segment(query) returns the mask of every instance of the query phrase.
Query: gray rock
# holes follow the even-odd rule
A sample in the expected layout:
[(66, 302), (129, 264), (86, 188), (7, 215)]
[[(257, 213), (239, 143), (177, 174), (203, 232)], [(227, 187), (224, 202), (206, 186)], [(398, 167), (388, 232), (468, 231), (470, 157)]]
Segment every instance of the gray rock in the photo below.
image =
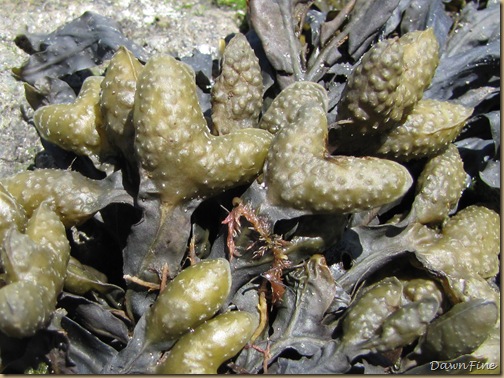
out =
[(151, 54), (166, 53), (181, 57), (189, 55), (195, 47), (217, 57), (220, 39), (238, 31), (239, 21), (236, 11), (216, 7), (211, 0), (169, 0), (165, 1), (151, 0), (96, 0), (92, 2), (81, 0), (74, 1), (56, 0), (51, 1), (37, 0), (26, 2), (8, 0), (2, 2), (2, 12), (0, 12), (0, 105), (0, 178), (8, 176), (27, 169), (34, 161), (35, 154), (43, 149), (36, 131), (29, 119), (33, 113), (24, 96), (23, 83), (17, 81), (11, 74), (11, 68), (20, 66), (29, 56), (14, 44), (14, 38), (20, 33), (50, 33), (60, 26), (80, 16), (86, 11), (92, 11), (111, 18), (118, 22), (127, 37), (142, 46)]

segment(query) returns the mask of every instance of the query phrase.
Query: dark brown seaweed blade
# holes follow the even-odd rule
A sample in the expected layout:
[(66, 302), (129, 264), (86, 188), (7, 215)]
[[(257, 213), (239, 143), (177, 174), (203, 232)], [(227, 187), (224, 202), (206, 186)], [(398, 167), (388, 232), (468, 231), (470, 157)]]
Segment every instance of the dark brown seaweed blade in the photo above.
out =
[(78, 18), (70, 22), (53, 32), (43, 37), (39, 34), (33, 35), (27, 34), (18, 36), (16, 42), (20, 45), (26, 46), (26, 41), (30, 41), (32, 56), (23, 66), (12, 70), (19, 79), (34, 85), (37, 80), (46, 76), (57, 78), (98, 65), (110, 58), (121, 45), (125, 46), (144, 62), (147, 58), (146, 52), (138, 45), (124, 37), (117, 23), (109, 18), (88, 11)]

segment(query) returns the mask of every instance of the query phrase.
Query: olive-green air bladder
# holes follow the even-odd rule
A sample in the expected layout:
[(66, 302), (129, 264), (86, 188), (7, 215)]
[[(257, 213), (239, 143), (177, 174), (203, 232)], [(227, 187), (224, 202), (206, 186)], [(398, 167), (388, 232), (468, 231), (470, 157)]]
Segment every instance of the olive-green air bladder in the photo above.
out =
[(8, 231), (3, 241), (0, 251), (6, 285), (0, 288), (0, 332), (12, 337), (21, 338), (32, 336), (39, 330), (46, 326), (55, 310), (57, 297), (62, 291), (68, 262), (70, 255), (70, 245), (67, 239), (65, 228), (58, 216), (50, 207), (47, 202), (43, 202), (35, 211), (27, 223), (23, 234), (14, 227)]
[(146, 343), (153, 345), (177, 339), (185, 333), (201, 324), (213, 316), (221, 307), (229, 294), (231, 286), (231, 275), (229, 263), (225, 258), (204, 260), (181, 271), (166, 287), (159, 295), (146, 316)]
[(297, 117), (291, 122), (286, 122), (276, 134), (269, 151), (265, 166), (264, 176), (270, 201), (275, 205), (291, 207), (300, 210), (307, 210), (317, 213), (349, 213), (371, 209), (394, 201), (402, 197), (414, 182), (407, 169), (398, 163), (388, 160), (374, 157), (328, 156), (326, 142), (328, 133), (326, 112), (321, 104), (311, 103), (297, 109)]
[[(255, 128), (240, 129), (221, 136), (211, 135), (199, 104), (197, 96), (194, 71), (187, 65), (170, 56), (158, 56), (150, 59), (141, 72), (138, 79), (133, 116), (135, 131), (135, 151), (143, 168), (156, 187), (164, 203), (174, 205), (196, 198), (202, 198), (251, 181), (258, 175), (262, 168), (272, 136), (269, 132)], [(169, 85), (160, 85), (160, 83), (169, 83)]]
[(245, 346), (252, 336), (258, 325), (258, 316), (244, 311), (231, 311), (219, 315), (197, 327), (194, 332), (188, 333), (181, 337), (175, 345), (168, 353), (167, 357), (156, 367), (155, 372), (159, 374), (216, 374), (220, 365), (235, 355)]
[(263, 103), (263, 81), (259, 61), (244, 35), (238, 32), (230, 41), (224, 50), (221, 67), (221, 73), (217, 78), (212, 88), (212, 116), (213, 126), (218, 135), (224, 135), (240, 129), (256, 127)]

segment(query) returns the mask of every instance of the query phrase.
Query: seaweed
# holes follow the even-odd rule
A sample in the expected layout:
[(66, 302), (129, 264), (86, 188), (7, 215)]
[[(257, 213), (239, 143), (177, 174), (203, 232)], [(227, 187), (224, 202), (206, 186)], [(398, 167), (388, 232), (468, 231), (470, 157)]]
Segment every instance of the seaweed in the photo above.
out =
[(421, 0), (363, 1), (250, 0), (247, 7), (248, 33), (228, 36), (220, 60), (195, 50), (191, 57), (151, 56), (123, 35), (115, 21), (89, 12), (46, 35), (26, 34), (16, 37), (16, 44), (30, 54), (30, 59), (12, 72), (25, 86), (26, 99), (35, 111), (34, 122), (45, 147), (30, 170), (0, 181), (0, 294), (7, 299), (0, 309), (0, 373), (110, 374), (193, 373), (303, 374), (354, 373), (433, 373), (433, 359), (459, 366), (471, 363), (490, 372), (499, 371), (500, 117), (499, 2)]

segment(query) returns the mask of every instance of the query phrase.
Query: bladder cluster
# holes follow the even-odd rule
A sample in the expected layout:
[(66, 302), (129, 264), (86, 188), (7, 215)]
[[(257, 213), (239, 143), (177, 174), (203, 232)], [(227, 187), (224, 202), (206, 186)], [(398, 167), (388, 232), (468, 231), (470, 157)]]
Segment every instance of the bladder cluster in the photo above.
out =
[[(296, 82), (285, 88), (263, 113), (263, 87), (259, 62), (244, 36), (234, 36), (223, 54), (222, 71), (213, 88), (211, 121), (206, 120), (198, 100), (194, 70), (171, 56), (154, 56), (144, 66), (126, 48), (120, 48), (110, 62), (104, 76), (87, 77), (74, 103), (43, 106), (35, 112), (34, 121), (40, 136), (66, 150), (99, 161), (122, 160), (137, 170), (149, 193), (170, 207), (217, 195), (229, 189), (258, 180), (272, 205), (318, 214), (349, 214), (377, 208), (401, 199), (415, 182), (403, 162), (421, 158), (429, 159), (418, 180), (409, 220), (427, 225), (443, 224), (440, 232), (432, 232), (432, 240), (416, 250), (417, 257), (431, 272), (443, 276), (448, 288), (443, 290), (432, 280), (387, 278), (367, 288), (350, 308), (343, 324), (343, 343), (387, 351), (406, 345), (426, 332), (429, 323), (440, 313), (446, 292), (455, 303), (482, 298), (498, 303), (497, 294), (484, 280), (497, 274), (499, 242), (499, 216), (493, 211), (474, 205), (449, 218), (465, 187), (465, 175), (458, 149), (452, 144), (473, 110), (459, 105), (421, 98), (434, 74), (438, 59), (438, 45), (431, 29), (380, 42), (370, 49), (349, 77), (338, 106), (336, 124), (328, 125), (326, 89), (314, 82)], [(84, 222), (119, 196), (128, 196), (111, 179), (91, 180), (76, 172), (48, 169), (25, 172), (0, 180), (0, 231), (3, 268), (0, 307), (0, 331), (12, 337), (28, 337), (46, 326), (63, 286), (71, 250), (64, 229)], [(252, 314), (234, 311), (215, 316), (230, 291), (229, 263), (224, 260), (208, 259), (182, 271), (149, 310), (147, 332), (149, 343), (180, 339), (157, 372), (215, 372), (220, 363), (239, 352), (252, 336), (258, 322)], [(225, 349), (216, 342), (214, 353), (210, 347), (216, 331), (228, 333)], [(192, 324), (186, 324), (186, 316), (170, 319), (169, 310), (176, 314), (191, 314)], [(186, 357), (189, 350), (193, 359), (201, 357), (208, 365), (200, 366)], [(208, 293), (201, 300), (189, 298), (194, 290)], [(490, 309), (486, 319), (497, 319)], [(408, 320), (416, 319), (414, 331)], [(187, 302), (187, 308), (172, 309)]]

